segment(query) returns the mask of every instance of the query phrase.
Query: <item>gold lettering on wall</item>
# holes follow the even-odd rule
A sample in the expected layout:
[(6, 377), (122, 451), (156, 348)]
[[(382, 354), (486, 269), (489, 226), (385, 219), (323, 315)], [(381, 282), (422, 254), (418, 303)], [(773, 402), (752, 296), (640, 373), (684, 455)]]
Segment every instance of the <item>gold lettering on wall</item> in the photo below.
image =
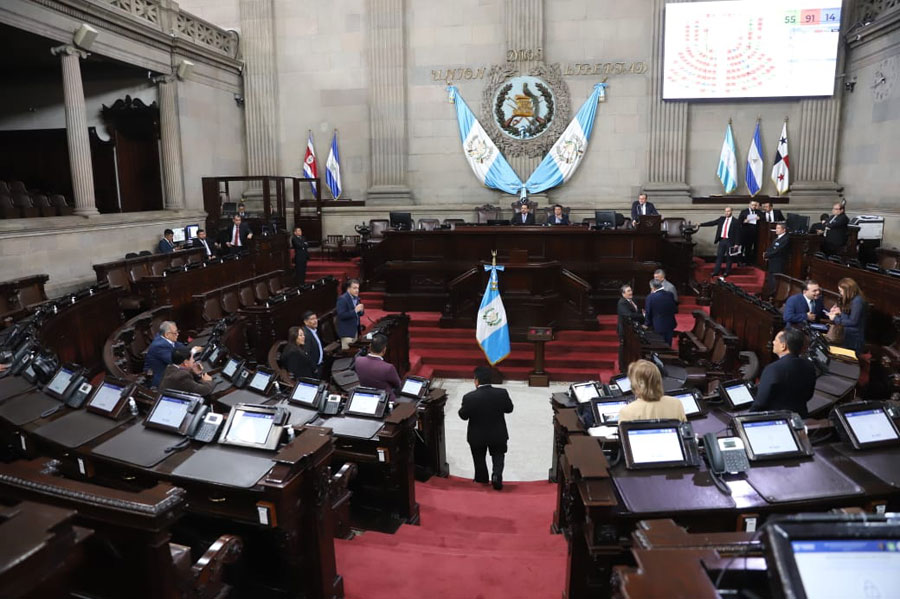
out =
[[(607, 62), (591, 62), (557, 63), (548, 66), (559, 68), (560, 73), (564, 76), (578, 76), (605, 77), (621, 75), (641, 75), (649, 72), (649, 64), (645, 61), (611, 61)], [(464, 67), (431, 69), (432, 81), (444, 84), (449, 84), (455, 81), (478, 80), (483, 79), (489, 66), (473, 67)], [(508, 62), (540, 61), (543, 56), (543, 49), (530, 49), (508, 50), (506, 58)]]

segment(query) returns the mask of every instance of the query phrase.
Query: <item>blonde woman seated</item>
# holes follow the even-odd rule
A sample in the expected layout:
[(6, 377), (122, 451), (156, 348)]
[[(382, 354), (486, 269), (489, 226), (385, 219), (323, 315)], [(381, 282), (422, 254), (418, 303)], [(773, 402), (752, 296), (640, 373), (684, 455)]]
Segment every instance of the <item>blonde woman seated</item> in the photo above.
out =
[(677, 419), (681, 421), (687, 421), (682, 402), (675, 398), (664, 395), (662, 377), (658, 368), (649, 361), (642, 359), (632, 362), (629, 366), (627, 374), (631, 384), (635, 400), (620, 409), (618, 422), (639, 420), (658, 419)]

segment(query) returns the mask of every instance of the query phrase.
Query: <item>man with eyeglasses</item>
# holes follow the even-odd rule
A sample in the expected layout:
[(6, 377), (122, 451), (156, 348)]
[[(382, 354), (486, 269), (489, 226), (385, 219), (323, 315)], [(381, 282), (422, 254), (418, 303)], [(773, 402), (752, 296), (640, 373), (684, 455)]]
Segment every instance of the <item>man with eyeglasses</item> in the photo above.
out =
[(175, 322), (165, 321), (160, 324), (159, 332), (148, 348), (143, 367), (144, 372), (151, 372), (152, 377), (150, 384), (153, 388), (158, 386), (166, 368), (172, 361), (172, 353), (174, 349), (185, 348), (185, 344), (178, 342), (179, 331)]

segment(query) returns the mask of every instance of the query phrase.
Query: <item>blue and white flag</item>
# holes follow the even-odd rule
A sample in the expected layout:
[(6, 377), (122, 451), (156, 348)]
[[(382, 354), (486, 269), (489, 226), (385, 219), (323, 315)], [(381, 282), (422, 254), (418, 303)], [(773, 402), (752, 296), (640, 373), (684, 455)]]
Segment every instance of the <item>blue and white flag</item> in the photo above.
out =
[(585, 102), (573, 119), (551, 148), (549, 152), (524, 184), (529, 193), (539, 193), (564, 183), (571, 177), (583, 159), (592, 130), (598, 103), (601, 97), (605, 97), (606, 83), (599, 83), (594, 86), (592, 94)]
[(509, 329), (506, 314), (498, 288), (497, 271), (505, 270), (503, 266), (494, 266), (484, 265), (485, 270), (490, 272), (490, 278), (485, 290), (477, 315), (476, 338), (483, 351), (488, 362), (493, 365), (505, 359), (510, 353)]
[(760, 123), (757, 121), (755, 132), (748, 152), (745, 176), (746, 184), (751, 197), (757, 195), (761, 187), (763, 172), (763, 164), (760, 134)]
[(737, 187), (737, 167), (736, 154), (731, 124), (729, 121), (726, 131), (717, 170), (717, 176), (723, 185), (725, 194), (731, 194)]
[(333, 139), (328, 157), (326, 163), (326, 183), (331, 192), (333, 199), (338, 200), (342, 192), (340, 159), (337, 140), (337, 133), (335, 129)]
[(494, 143), (487, 134), (461, 96), (455, 86), (448, 86), (449, 102), (455, 103), (458, 122), (463, 151), (470, 166), (476, 176), (485, 186), (497, 189), (509, 194), (518, 194), (523, 186), (521, 181)]

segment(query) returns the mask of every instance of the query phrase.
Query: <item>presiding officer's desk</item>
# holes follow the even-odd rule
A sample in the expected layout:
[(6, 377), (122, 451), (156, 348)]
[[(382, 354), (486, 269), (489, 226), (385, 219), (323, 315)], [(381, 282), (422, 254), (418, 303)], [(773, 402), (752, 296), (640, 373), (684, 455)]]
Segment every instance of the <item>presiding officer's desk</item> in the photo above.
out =
[[(814, 448), (813, 458), (755, 462), (746, 473), (725, 477), (733, 495), (725, 495), (715, 486), (704, 462), (696, 468), (664, 468), (628, 471), (623, 463), (609, 464), (599, 439), (576, 431), (574, 435), (563, 429), (573, 420), (562, 414), (571, 408), (560, 408), (556, 418), (560, 433), (567, 436), (567, 442), (560, 457), (557, 478), (560, 486), (557, 525), (570, 543), (566, 599), (608, 596), (612, 566), (629, 563), (630, 538), (639, 520), (668, 517), (692, 532), (716, 532), (737, 531), (752, 524), (757, 525), (771, 514), (805, 511), (822, 511), (836, 507), (858, 507), (871, 512), (879, 506), (893, 512), (900, 507), (900, 473), (889, 466), (900, 462), (900, 446), (855, 452), (841, 442)], [(713, 414), (691, 422), (698, 434), (725, 427), (725, 422)]]
[[(228, 533), (242, 537), (246, 548), (235, 584), (250, 596), (259, 594), (329, 598), (343, 596), (342, 579), (336, 572), (333, 542), (333, 516), (328, 498), (330, 490), (329, 468), (335, 445), (329, 432), (313, 428), (299, 428), (294, 439), (276, 452), (193, 442), (182, 451), (168, 451), (182, 437), (144, 428), (141, 418), (128, 415), (121, 421), (111, 423), (112, 428), (95, 427), (85, 410), (64, 408), (53, 415), (18, 424), (0, 416), (0, 436), (7, 446), (27, 457), (43, 455), (57, 458), (59, 471), (67, 477), (122, 489), (144, 489), (166, 482), (185, 490), (189, 515), (184, 520), (184, 533), (204, 540)], [(4, 408), (13, 398), (0, 404)]]

